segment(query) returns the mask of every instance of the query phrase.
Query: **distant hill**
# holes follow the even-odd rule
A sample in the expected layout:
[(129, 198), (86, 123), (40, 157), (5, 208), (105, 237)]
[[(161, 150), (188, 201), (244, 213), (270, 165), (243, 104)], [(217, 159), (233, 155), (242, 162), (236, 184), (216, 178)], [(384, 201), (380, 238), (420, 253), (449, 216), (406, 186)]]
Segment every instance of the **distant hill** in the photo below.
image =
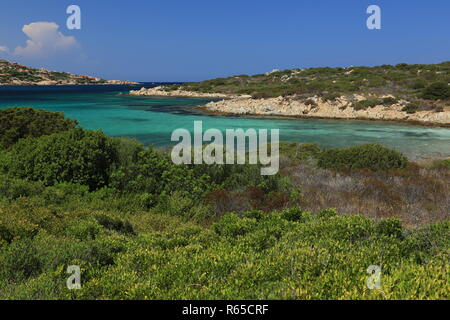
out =
[(64, 72), (51, 71), (44, 69), (37, 69), (4, 60), (0, 60), (0, 85), (75, 85), (98, 84), (136, 84), (135, 82), (115, 80), (107, 80), (95, 77), (83, 75), (76, 75)]
[(390, 65), (385, 65), (373, 67), (363, 67), (331, 68), (327, 67), (303, 69), (294, 69), (281, 71), (277, 70), (263, 74), (251, 75), (240, 75), (227, 78), (221, 78), (199, 82), (187, 83), (180, 86), (167, 87), (166, 90), (183, 90), (197, 92), (250, 95), (254, 98), (270, 98), (282, 96), (296, 96), (301, 99), (307, 99), (312, 96), (318, 96), (328, 100), (332, 100), (339, 96), (356, 94), (377, 96), (390, 95), (411, 101), (415, 98), (433, 100), (448, 100), (450, 96), (450, 61), (437, 64), (419, 64), (411, 65), (403, 63), (394, 66)]

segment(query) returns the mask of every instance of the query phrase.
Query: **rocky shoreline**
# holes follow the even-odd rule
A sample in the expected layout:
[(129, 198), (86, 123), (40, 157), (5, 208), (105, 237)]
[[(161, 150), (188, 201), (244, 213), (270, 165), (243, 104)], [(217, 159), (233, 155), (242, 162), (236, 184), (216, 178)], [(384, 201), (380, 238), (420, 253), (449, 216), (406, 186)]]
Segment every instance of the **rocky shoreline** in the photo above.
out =
[(134, 90), (130, 91), (130, 95), (135, 96), (149, 96), (172, 97), (183, 97), (202, 98), (225, 99), (231, 99), (252, 98), (249, 96), (232, 95), (217, 93), (208, 93), (196, 92), (181, 90), (170, 90), (172, 91), (165, 90), (163, 86), (160, 86), (152, 88), (142, 88), (139, 90)]
[(332, 119), (393, 121), (424, 125), (450, 127), (450, 108), (445, 109), (441, 112), (431, 111), (419, 111), (411, 113), (401, 110), (407, 105), (407, 101), (400, 100), (396, 103), (389, 106), (379, 105), (360, 110), (357, 110), (352, 107), (352, 102), (368, 98), (360, 95), (354, 95), (350, 97), (341, 96), (332, 101), (325, 101), (321, 98), (316, 96), (303, 101), (294, 97), (284, 97), (257, 99), (253, 99), (249, 96), (230, 95), (217, 93), (202, 93), (180, 90), (166, 91), (163, 86), (148, 89), (142, 88), (141, 90), (131, 91), (129, 95), (140, 96), (158, 96), (181, 97), (214, 98), (221, 99), (220, 101), (214, 101), (196, 108), (208, 113), (226, 115), (240, 115), (289, 117), (302, 118)]
[(380, 105), (362, 110), (356, 110), (350, 106), (346, 99), (342, 97), (333, 102), (324, 101), (317, 97), (310, 99), (316, 104), (309, 104), (286, 97), (279, 97), (268, 99), (244, 99), (246, 98), (217, 101), (209, 103), (199, 108), (209, 112), (236, 115), (282, 116), (327, 119), (347, 119), (397, 121), (429, 125), (450, 126), (450, 110), (444, 110), (443, 112), (427, 111), (420, 111), (413, 113), (408, 113), (402, 110), (405, 105), (401, 103), (395, 104), (388, 107)]

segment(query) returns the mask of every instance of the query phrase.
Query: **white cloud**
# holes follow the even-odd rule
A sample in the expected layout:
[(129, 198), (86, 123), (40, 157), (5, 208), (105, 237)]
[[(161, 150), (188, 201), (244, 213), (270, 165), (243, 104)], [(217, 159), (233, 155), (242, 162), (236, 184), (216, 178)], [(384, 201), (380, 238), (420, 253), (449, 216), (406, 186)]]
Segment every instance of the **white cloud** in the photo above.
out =
[(0, 53), (8, 53), (9, 52), (9, 48), (5, 46), (0, 46)]
[(75, 37), (63, 35), (59, 30), (59, 25), (53, 22), (35, 22), (24, 26), (22, 30), (29, 38), (26, 42), (26, 46), (23, 47), (19, 46), (14, 50), (14, 55), (19, 56), (33, 58), (48, 57), (58, 53), (71, 51), (78, 51), (80, 47)]

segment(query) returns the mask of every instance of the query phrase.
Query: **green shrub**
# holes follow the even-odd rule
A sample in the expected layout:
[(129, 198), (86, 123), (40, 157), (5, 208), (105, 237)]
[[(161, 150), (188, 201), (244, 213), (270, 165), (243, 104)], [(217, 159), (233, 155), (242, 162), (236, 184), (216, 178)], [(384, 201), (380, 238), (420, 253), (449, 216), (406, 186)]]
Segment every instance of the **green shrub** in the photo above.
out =
[(431, 166), (437, 168), (442, 168), (446, 169), (446, 168), (450, 169), (450, 159), (446, 159), (442, 160), (437, 160), (432, 162)]
[(293, 222), (304, 222), (309, 221), (310, 217), (309, 213), (305, 212), (298, 208), (290, 208), (292, 209), (283, 210), (285, 211), (281, 212), (281, 217), (286, 220)]
[(318, 167), (342, 170), (343, 169), (369, 169), (374, 171), (381, 170), (386, 170), (406, 167), (408, 160), (404, 155), (398, 152), (377, 144), (367, 144), (369, 145), (364, 145), (340, 149), (331, 149), (323, 151), (320, 155), (318, 161)]
[(126, 165), (122, 165), (113, 172), (111, 176), (111, 187), (127, 192), (140, 193), (145, 193), (153, 195), (159, 195), (164, 192), (169, 195), (177, 191), (182, 193), (185, 197), (198, 198), (206, 192), (213, 186), (209, 177), (204, 174), (198, 174), (192, 169), (185, 165), (174, 165), (168, 155), (150, 147), (147, 149), (137, 153), (133, 160)]
[(364, 110), (368, 108), (372, 108), (378, 105), (382, 105), (383, 103), (383, 101), (379, 99), (365, 99), (367, 100), (363, 100), (353, 103), (352, 106), (355, 110)]
[(13, 242), (9, 245), (4, 247), (0, 247), (0, 282), (4, 279), (11, 280), (15, 279), (17, 281), (23, 280), (35, 275), (39, 274), (41, 270), (41, 266), (34, 243), (29, 239), (24, 239), (22, 240)]
[(417, 112), (419, 110), (419, 106), (415, 104), (409, 103), (409, 104), (402, 108), (403, 113), (404, 112), (407, 112), (408, 114), (412, 114)]
[(259, 221), (260, 220), (263, 218), (264, 214), (261, 210), (252, 210), (247, 212), (242, 216), (251, 219), (255, 219)]
[(300, 144), (300, 143), (281, 142), (279, 146), (280, 150), (280, 154), (292, 160), (297, 161), (302, 161), (310, 159), (315, 159), (321, 152), (321, 148), (317, 144), (311, 143)]
[(31, 138), (23, 139), (13, 146), (10, 153), (11, 159), (7, 165), (8, 172), (12, 175), (17, 177), (34, 181), (41, 181), (47, 185), (53, 185), (58, 183), (67, 182), (89, 186), (91, 190), (101, 188), (109, 183), (109, 176), (113, 165), (116, 161), (116, 151), (111, 140), (101, 132), (93, 131), (87, 131), (80, 129), (74, 129), (69, 131), (39, 138)]
[(75, 128), (77, 124), (77, 120), (65, 119), (63, 114), (61, 113), (50, 112), (41, 110), (36, 110), (32, 108), (10, 108), (6, 109), (0, 110), (0, 148), (9, 148), (13, 145), (20, 139), (30, 137), (37, 137), (65, 131)]
[(387, 97), (382, 99), (382, 104), (386, 106), (390, 106), (397, 103), (399, 101), (395, 98), (391, 97)]
[(86, 240), (95, 239), (99, 235), (102, 230), (101, 226), (98, 222), (93, 219), (84, 219), (79, 221), (75, 221), (70, 225), (67, 228), (66, 232), (67, 236), (75, 238), (79, 240)]
[(266, 176), (261, 176), (261, 165), (253, 165), (249, 164), (241, 165), (208, 165), (205, 164), (201, 165), (196, 165), (190, 166), (197, 177), (208, 177), (208, 181), (212, 181), (211, 189), (236, 189), (248, 187), (257, 187), (262, 189), (266, 192), (279, 190), (283, 182), (280, 175)]
[(341, 94), (337, 93), (328, 93), (324, 95), (323, 95), (322, 99), (325, 101), (337, 101), (335, 100), (341, 96)]
[(244, 235), (254, 230), (257, 226), (257, 220), (249, 218), (242, 218), (234, 214), (228, 214), (222, 218), (219, 222), (215, 223), (213, 227), (214, 231), (219, 235), (228, 238), (233, 238)]
[(317, 215), (319, 218), (324, 219), (335, 217), (339, 214), (338, 213), (336, 209), (322, 209), (324, 210), (319, 211)]
[(401, 221), (398, 219), (384, 219), (386, 220), (382, 220), (377, 224), (376, 229), (377, 232), (382, 235), (391, 236), (398, 238), (402, 238), (403, 234), (403, 229)]
[(427, 85), (427, 81), (423, 80), (424, 79), (420, 79), (415, 81), (409, 86), (413, 89), (422, 89), (426, 87)]
[(121, 234), (128, 235), (134, 235), (135, 233), (132, 226), (129, 221), (124, 221), (118, 218), (106, 215), (107, 214), (98, 214), (95, 218), (100, 225), (109, 230), (115, 231)]
[(422, 98), (426, 99), (435, 100), (445, 100), (450, 98), (450, 87), (447, 83), (443, 82), (435, 82), (425, 88), (422, 94)]
[(308, 99), (304, 101), (304, 104), (308, 106), (310, 106), (314, 108), (318, 106), (316, 102), (315, 101), (311, 99)]
[(19, 179), (9, 177), (5, 175), (0, 175), (0, 196), (7, 198), (9, 200), (14, 200), (21, 197), (29, 197), (41, 194), (45, 188), (43, 184), (39, 182), (31, 182)]

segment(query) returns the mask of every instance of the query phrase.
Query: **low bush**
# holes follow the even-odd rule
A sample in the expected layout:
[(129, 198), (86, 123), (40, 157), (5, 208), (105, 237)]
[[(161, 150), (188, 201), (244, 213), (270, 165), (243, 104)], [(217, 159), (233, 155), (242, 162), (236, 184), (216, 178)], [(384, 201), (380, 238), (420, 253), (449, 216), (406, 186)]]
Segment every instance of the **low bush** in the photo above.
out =
[(341, 170), (346, 169), (369, 169), (374, 171), (381, 170), (386, 170), (406, 167), (408, 160), (404, 155), (396, 151), (387, 148), (381, 145), (373, 144), (367, 144), (369, 145), (364, 145), (340, 149), (331, 149), (323, 151), (318, 158), (318, 167)]
[(443, 82), (436, 82), (431, 84), (423, 90), (422, 97), (422, 98), (426, 99), (435, 100), (443, 100), (450, 99), (450, 87), (447, 83)]
[(403, 113), (404, 112), (407, 112), (408, 114), (412, 114), (417, 112), (419, 110), (419, 106), (416, 104), (409, 103), (409, 104), (402, 108)]
[(391, 97), (387, 97), (382, 99), (382, 104), (386, 106), (390, 106), (397, 103), (399, 101), (395, 98)]
[(6, 166), (8, 173), (15, 177), (27, 179), (33, 181), (42, 181), (46, 186), (64, 182), (68, 182), (86, 185), (92, 190), (100, 188), (108, 184), (110, 172), (116, 160), (116, 151), (111, 140), (101, 132), (84, 130), (78, 128), (69, 131), (38, 138), (31, 138), (23, 139), (13, 146), (9, 154), (10, 158)]
[(338, 93), (328, 93), (324, 95), (323, 94), (322, 99), (325, 101), (330, 101), (332, 102), (337, 100), (335, 99), (337, 99), (342, 95)]
[(111, 173), (111, 187), (112, 187), (124, 192), (137, 193), (145, 193), (158, 196), (163, 193), (170, 195), (176, 192), (182, 193), (185, 197), (197, 198), (211, 189), (214, 185), (211, 181), (210, 177), (206, 174), (195, 171), (186, 165), (174, 165), (167, 154), (149, 147), (147, 149), (137, 153), (134, 160), (125, 165), (120, 166)]
[(435, 168), (437, 168), (450, 169), (450, 159), (446, 159), (442, 160), (439, 160), (433, 161), (431, 166)]
[(286, 142), (281, 142), (279, 146), (280, 148), (280, 155), (284, 156), (291, 160), (298, 161), (303, 161), (311, 159), (316, 159), (321, 152), (321, 148), (316, 144), (312, 143), (307, 143), (303, 144)]
[(315, 101), (311, 99), (308, 99), (304, 101), (304, 104), (308, 106), (312, 106), (310, 107), (315, 108), (318, 106), (316, 102)]
[(14, 200), (21, 197), (29, 197), (40, 194), (44, 191), (45, 187), (42, 183), (38, 182), (31, 182), (20, 179), (9, 177), (10, 176), (0, 174), (0, 196), (5, 198), (9, 200)]
[(378, 105), (383, 105), (384, 103), (384, 101), (379, 99), (365, 99), (367, 100), (363, 100), (353, 103), (352, 106), (355, 110), (364, 110), (368, 108), (372, 108)]
[(41, 136), (66, 131), (75, 128), (77, 124), (77, 120), (65, 119), (63, 113), (50, 112), (31, 108), (10, 108), (6, 109), (0, 110), (0, 148), (9, 148), (22, 138), (32, 137), (36, 138)]

